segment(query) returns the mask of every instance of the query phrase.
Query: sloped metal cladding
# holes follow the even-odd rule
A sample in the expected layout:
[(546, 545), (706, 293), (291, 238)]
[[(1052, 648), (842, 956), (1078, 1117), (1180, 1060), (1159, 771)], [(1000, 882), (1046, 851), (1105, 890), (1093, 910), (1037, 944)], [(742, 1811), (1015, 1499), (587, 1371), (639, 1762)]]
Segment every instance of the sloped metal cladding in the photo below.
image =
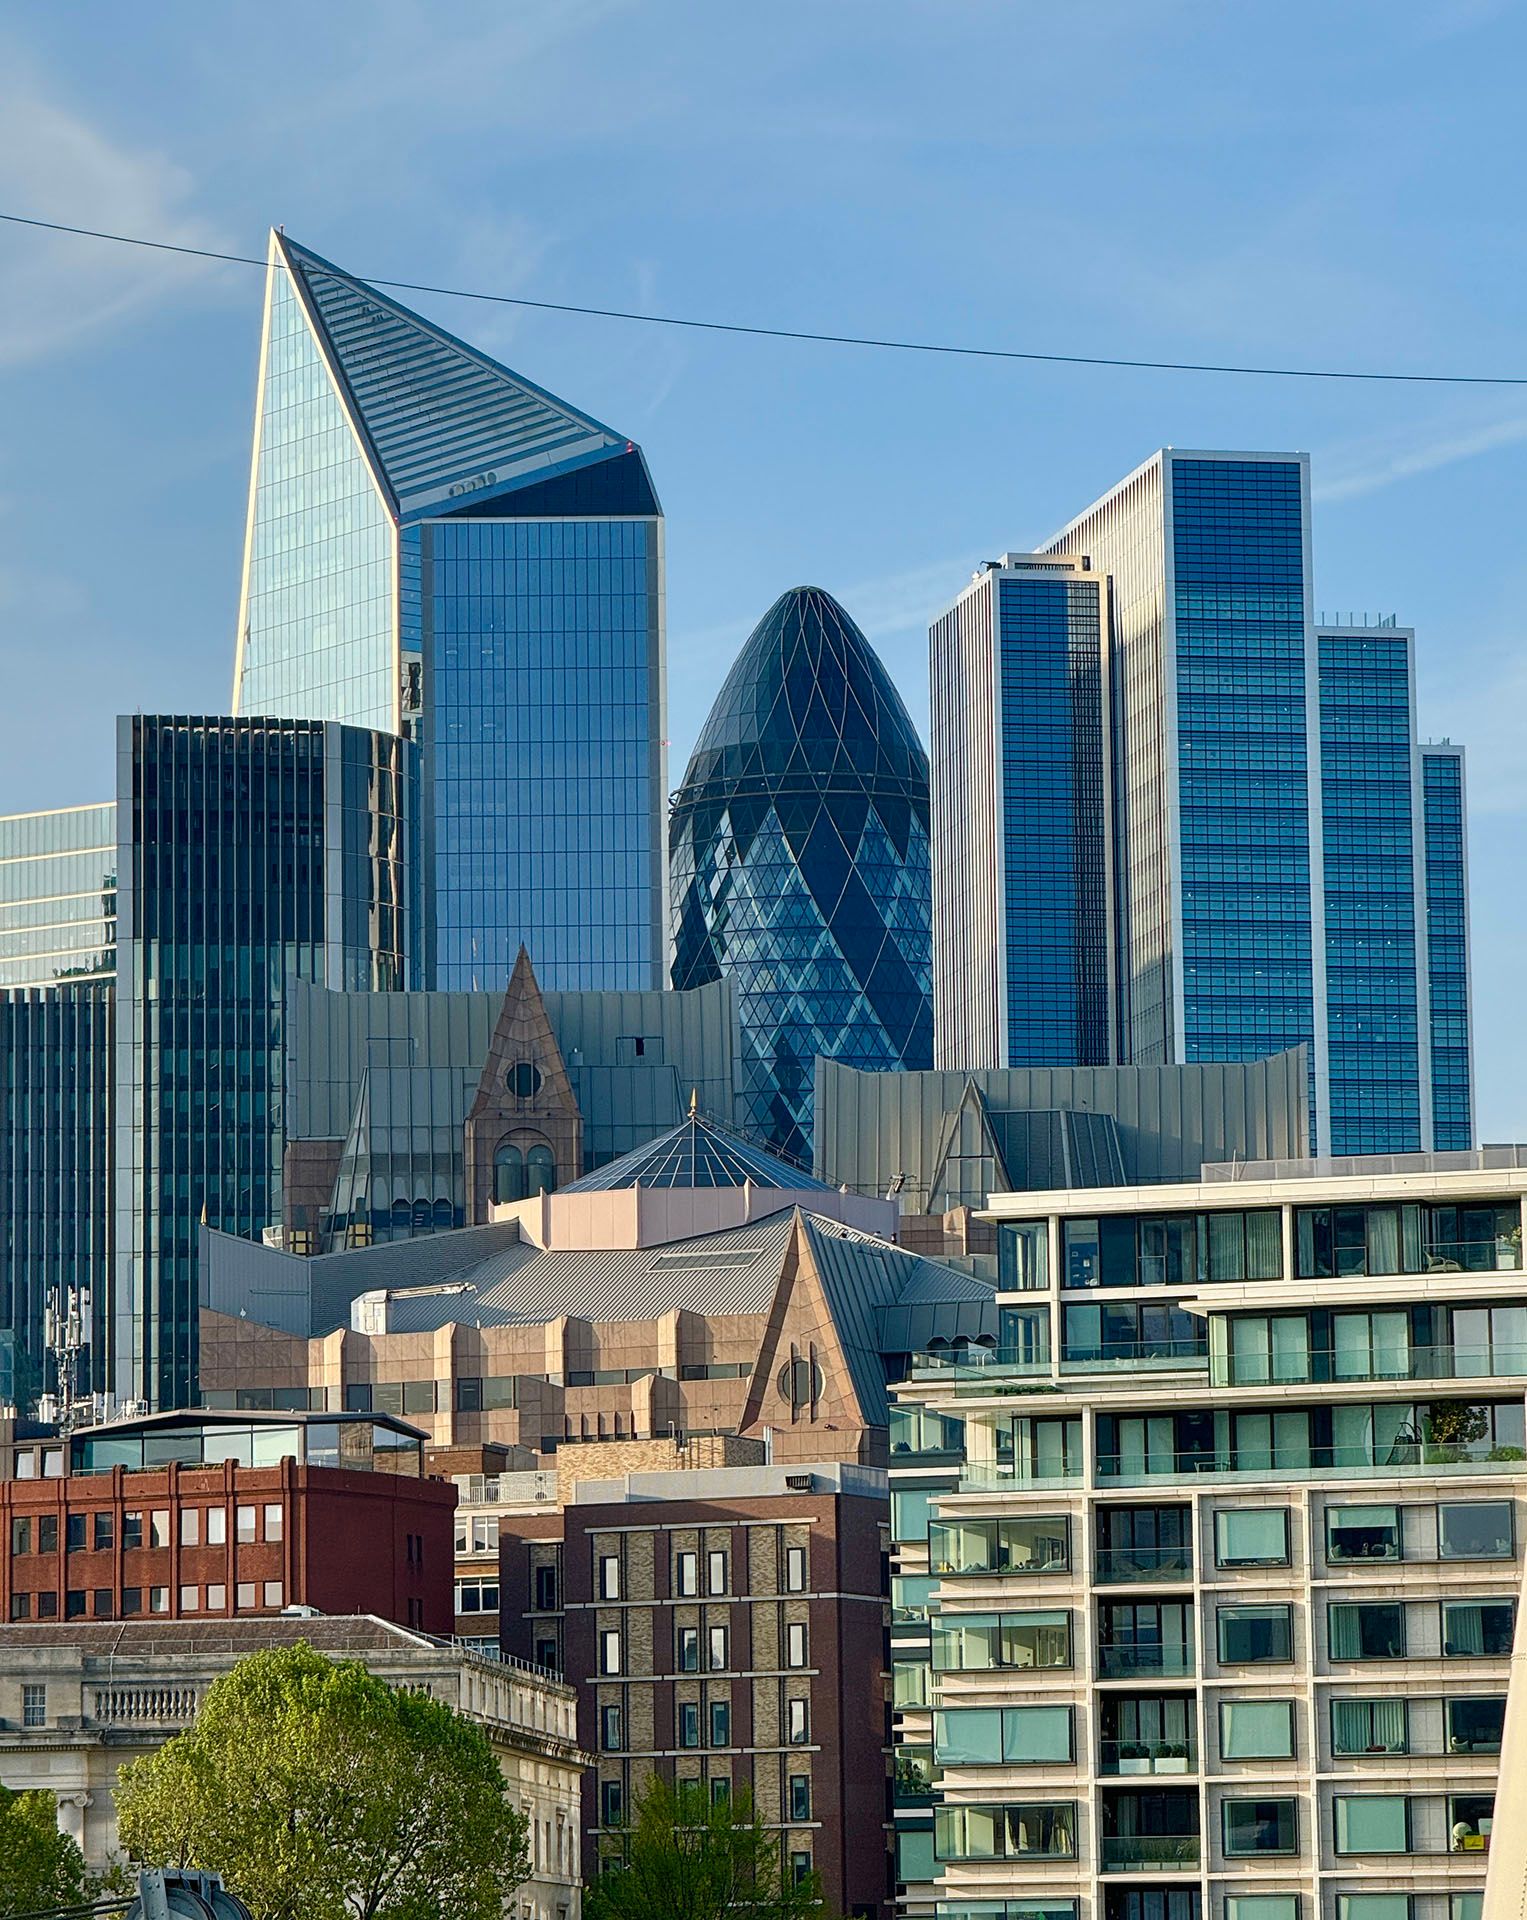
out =
[(674, 987), (687, 988), (730, 974), (737, 984), (744, 1065), (743, 1105), (749, 1127), (782, 1152), (809, 1162), (814, 1061), (818, 1055), (873, 1069), (919, 1068), (932, 1063), (928, 761), (903, 702), (863, 634), (838, 602), (820, 589), (801, 586), (781, 596), (751, 635), (722, 688), (674, 801), (670, 840), (675, 926)]
[(284, 263), (297, 278), (325, 336), (337, 372), (353, 398), (355, 414), (400, 517), (455, 508), (458, 500), (555, 475), (586, 462), (617, 457), (635, 451), (621, 436), (282, 234), (277, 240)]

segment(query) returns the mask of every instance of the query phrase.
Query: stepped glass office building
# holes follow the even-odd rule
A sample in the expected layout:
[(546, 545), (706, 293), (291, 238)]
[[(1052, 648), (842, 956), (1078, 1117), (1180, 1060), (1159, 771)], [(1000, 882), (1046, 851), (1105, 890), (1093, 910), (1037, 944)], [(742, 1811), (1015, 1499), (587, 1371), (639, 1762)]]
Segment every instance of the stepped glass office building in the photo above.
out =
[(1495, 1816), (1496, 1777), (1527, 1517), (1527, 1282), (1520, 1269), (1527, 1154), (1446, 1155), (1402, 1176), (1335, 1161), (1280, 1175), (1254, 1165), (1178, 1187), (999, 1196), (1001, 1349), (931, 1357), (900, 1390), (892, 1430), (894, 1716), (899, 1877), (907, 1912), (961, 1920), (1477, 1920)]
[(1322, 625), (1313, 613), (1307, 456), (1167, 451), (1155, 455), (1036, 554), (1010, 554), (985, 566), (931, 633), (935, 1033), (937, 1065), (953, 1068), (1249, 1060), (1308, 1043), (1318, 1147), (1345, 1154), (1467, 1149), (1472, 1141), (1462, 752), (1417, 740), (1412, 634), (1393, 625)]
[(502, 990), (524, 943), (547, 989), (660, 987), (666, 944), (663, 520), (640, 448), (285, 236), (271, 235), (233, 704), (235, 714), (333, 720), (412, 737), (422, 759), (421, 890), (425, 982), (445, 989)]

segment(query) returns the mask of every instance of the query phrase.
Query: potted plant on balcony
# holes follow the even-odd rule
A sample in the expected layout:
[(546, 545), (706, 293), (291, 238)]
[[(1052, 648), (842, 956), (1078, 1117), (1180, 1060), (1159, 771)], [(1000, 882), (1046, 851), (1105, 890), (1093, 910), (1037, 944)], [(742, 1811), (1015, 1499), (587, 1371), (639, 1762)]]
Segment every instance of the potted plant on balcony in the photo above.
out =
[(1189, 1748), (1184, 1742), (1167, 1742), (1158, 1747), (1155, 1762), (1155, 1772), (1160, 1773), (1186, 1773), (1189, 1769)]
[(1120, 1774), (1146, 1774), (1150, 1769), (1150, 1757), (1148, 1748), (1141, 1742), (1126, 1742), (1120, 1744), (1118, 1763)]

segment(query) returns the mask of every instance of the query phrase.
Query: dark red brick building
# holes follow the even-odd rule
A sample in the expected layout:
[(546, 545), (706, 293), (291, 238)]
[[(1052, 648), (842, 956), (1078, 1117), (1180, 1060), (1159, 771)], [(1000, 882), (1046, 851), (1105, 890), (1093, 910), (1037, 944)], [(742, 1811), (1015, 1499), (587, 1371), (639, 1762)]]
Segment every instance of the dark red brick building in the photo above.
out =
[(193, 1619), (274, 1614), (301, 1605), (329, 1614), (367, 1613), (444, 1637), (453, 1631), (453, 1485), (422, 1477), (422, 1434), (384, 1416), (321, 1416), (172, 1413), (88, 1430), (71, 1439), (69, 1470), (62, 1478), (0, 1482), (0, 1616), (15, 1623), (147, 1617)]

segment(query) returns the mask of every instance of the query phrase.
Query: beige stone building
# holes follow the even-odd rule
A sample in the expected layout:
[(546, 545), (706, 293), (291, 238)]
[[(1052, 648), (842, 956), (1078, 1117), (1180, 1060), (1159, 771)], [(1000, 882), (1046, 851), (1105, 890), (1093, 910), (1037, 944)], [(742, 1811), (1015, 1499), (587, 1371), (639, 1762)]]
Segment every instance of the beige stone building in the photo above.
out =
[(582, 1871), (579, 1834), (580, 1786), (588, 1758), (578, 1746), (574, 1689), (513, 1662), (493, 1662), (370, 1616), (278, 1620), (160, 1621), (51, 1627), (0, 1625), (0, 1781), (15, 1791), (40, 1789), (56, 1796), (61, 1827), (79, 1842), (91, 1869), (100, 1870), (118, 1853), (113, 1791), (118, 1769), (191, 1726), (206, 1689), (245, 1654), (302, 1640), (335, 1659), (355, 1659), (393, 1685), (425, 1690), (485, 1729), (528, 1825), (532, 1875), (518, 1890), (517, 1920), (579, 1920)]

